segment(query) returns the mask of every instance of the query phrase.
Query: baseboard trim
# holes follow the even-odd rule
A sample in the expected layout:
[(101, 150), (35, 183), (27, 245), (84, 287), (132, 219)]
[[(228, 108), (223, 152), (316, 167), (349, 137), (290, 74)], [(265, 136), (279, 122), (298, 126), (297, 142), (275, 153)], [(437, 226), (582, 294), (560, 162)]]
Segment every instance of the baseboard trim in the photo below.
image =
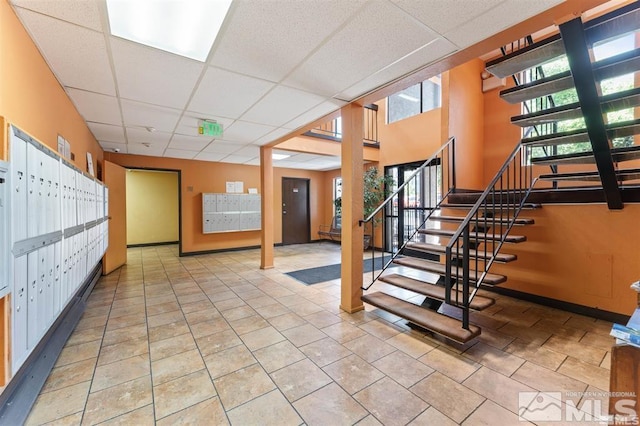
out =
[(630, 316), (617, 313), (559, 300), (523, 292), (502, 287), (496, 287), (482, 286), (483, 289), (491, 292), (535, 303), (569, 312), (587, 316), (611, 322), (625, 324), (629, 321)]
[(0, 424), (24, 424), (43, 386), (67, 341), (78, 323), (86, 307), (86, 300), (102, 274), (102, 264), (98, 263), (77, 292), (67, 305), (61, 314), (38, 344), (34, 350), (13, 377), (0, 396)]
[(133, 244), (127, 245), (127, 248), (131, 248), (150, 247), (168, 245), (172, 245), (179, 244), (179, 241), (172, 241), (170, 242), (159, 242), (153, 243)]
[[(252, 246), (248, 246), (232, 248), (218, 249), (186, 252), (182, 252), (178, 255), (181, 257), (194, 256), (199, 255), (210, 254), (239, 251), (256, 249), (260, 249), (262, 247), (259, 245)], [(283, 243), (278, 243), (274, 244), (274, 248), (275, 247), (283, 246)]]

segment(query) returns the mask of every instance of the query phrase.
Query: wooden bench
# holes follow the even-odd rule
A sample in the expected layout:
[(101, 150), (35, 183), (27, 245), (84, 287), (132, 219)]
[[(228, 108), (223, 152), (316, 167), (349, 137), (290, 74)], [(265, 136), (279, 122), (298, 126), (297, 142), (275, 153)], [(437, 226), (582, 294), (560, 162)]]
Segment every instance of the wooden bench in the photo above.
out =
[(328, 225), (320, 225), (320, 228), (317, 234), (322, 237), (327, 238), (333, 241), (340, 241), (341, 235), (341, 216), (334, 216), (332, 220), (331, 225), (327, 226)]

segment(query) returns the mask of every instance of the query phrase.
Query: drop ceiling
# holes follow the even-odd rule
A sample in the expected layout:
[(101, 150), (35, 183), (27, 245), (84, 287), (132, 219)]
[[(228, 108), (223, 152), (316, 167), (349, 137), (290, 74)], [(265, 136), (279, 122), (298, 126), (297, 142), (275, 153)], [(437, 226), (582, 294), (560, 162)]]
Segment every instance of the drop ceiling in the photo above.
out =
[[(280, 138), (389, 82), (452, 54), (562, 2), (552, 0), (235, 0), (205, 63), (135, 43), (110, 35), (104, 0), (11, 0), (14, 9), (52, 70), (102, 147), (108, 151), (118, 150), (122, 153), (257, 165), (260, 146)], [(340, 167), (340, 158), (288, 152), (289, 158), (274, 161), (274, 166), (314, 170), (328, 170)], [(198, 119), (215, 120), (224, 127), (223, 137), (216, 139), (197, 135)]]

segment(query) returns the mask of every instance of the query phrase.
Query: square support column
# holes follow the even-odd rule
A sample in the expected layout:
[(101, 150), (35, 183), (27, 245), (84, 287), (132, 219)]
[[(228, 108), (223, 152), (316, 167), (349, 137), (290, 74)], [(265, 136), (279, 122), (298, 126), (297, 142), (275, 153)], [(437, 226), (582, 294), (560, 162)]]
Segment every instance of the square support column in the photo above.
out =
[(274, 267), (274, 231), (273, 227), (274, 219), (274, 185), (272, 157), (272, 147), (260, 147), (260, 176), (261, 198), (261, 258), (260, 269), (269, 269)]
[(341, 297), (340, 308), (346, 312), (353, 313), (364, 309), (362, 300), (363, 268), (363, 247), (364, 229), (358, 222), (363, 219), (363, 116), (364, 112), (362, 105), (351, 104), (342, 108), (341, 112), (342, 120), (342, 134), (341, 155), (342, 167), (341, 171), (342, 181), (342, 219), (341, 242)]

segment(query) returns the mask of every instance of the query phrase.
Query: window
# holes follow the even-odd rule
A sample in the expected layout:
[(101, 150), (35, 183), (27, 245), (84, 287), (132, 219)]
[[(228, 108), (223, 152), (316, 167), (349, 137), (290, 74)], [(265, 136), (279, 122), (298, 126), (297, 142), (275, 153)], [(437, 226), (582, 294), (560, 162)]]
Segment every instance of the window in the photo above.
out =
[(392, 95), (387, 98), (387, 123), (391, 123), (441, 107), (441, 85), (440, 76), (437, 76), (403, 90)]
[(341, 177), (338, 177), (333, 179), (333, 210), (334, 216), (336, 215), (336, 211), (335, 200), (341, 197), (342, 193), (342, 181)]

